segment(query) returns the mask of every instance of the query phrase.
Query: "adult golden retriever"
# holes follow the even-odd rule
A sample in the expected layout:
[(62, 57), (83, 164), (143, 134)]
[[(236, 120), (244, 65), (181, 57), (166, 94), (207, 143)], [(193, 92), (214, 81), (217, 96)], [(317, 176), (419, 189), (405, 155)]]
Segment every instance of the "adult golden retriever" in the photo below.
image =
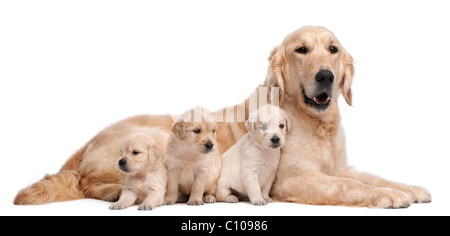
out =
[[(338, 108), (338, 98), (341, 93), (348, 105), (352, 105), (352, 92), (351, 87), (354, 71), (353, 60), (336, 38), (333, 33), (323, 27), (307, 26), (295, 31), (287, 36), (281, 44), (273, 50), (269, 58), (270, 64), (265, 82), (244, 102), (235, 106), (221, 110), (225, 118), (226, 112), (234, 111), (233, 116), (241, 122), (219, 122), (217, 133), (217, 140), (221, 155), (246, 133), (244, 122), (237, 117), (241, 111), (248, 119), (250, 100), (264, 101), (264, 97), (257, 91), (266, 91), (272, 96), (277, 91), (279, 105), (291, 118), (292, 132), (287, 137), (282, 153), (276, 179), (270, 194), (275, 200), (308, 204), (359, 206), (386, 208), (399, 208), (406, 207), (415, 202), (422, 203), (431, 201), (431, 195), (424, 188), (392, 182), (367, 173), (361, 173), (347, 166), (344, 131), (340, 124), (340, 116)], [(145, 115), (126, 119), (111, 126), (102, 131), (68, 159), (58, 174), (45, 176), (42, 180), (20, 191), (15, 199), (14, 204), (38, 204), (83, 198), (94, 198), (112, 201), (119, 199), (125, 176), (115, 168), (115, 162), (120, 154), (118, 143), (133, 130), (142, 127), (157, 127), (169, 133), (173, 121), (170, 116), (157, 116)]]

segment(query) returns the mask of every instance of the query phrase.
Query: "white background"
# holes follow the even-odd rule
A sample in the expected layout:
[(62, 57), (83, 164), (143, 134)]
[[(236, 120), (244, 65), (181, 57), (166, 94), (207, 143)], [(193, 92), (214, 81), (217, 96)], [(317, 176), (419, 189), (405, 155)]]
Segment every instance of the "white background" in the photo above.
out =
[[(0, 123), (1, 177), (0, 214), (9, 215), (302, 215), (450, 215), (450, 194), (449, 109), (448, 92), (450, 88), (449, 64), (450, 44), (448, 1), (281, 1), (90, 1), (0, 1)], [(422, 186), (432, 192), (433, 202), (429, 204), (414, 204), (409, 209), (389, 210), (276, 203), (263, 207), (255, 207), (247, 203), (231, 205), (224, 203), (190, 207), (181, 204), (161, 207), (149, 212), (138, 212), (136, 206), (120, 211), (108, 211), (109, 203), (96, 200), (83, 200), (36, 206), (13, 206), (12, 201), (18, 191), (49, 173), (56, 173), (68, 157), (99, 131), (111, 123), (136, 114), (175, 114), (198, 105), (215, 110), (241, 102), (265, 79), (268, 63), (267, 58), (271, 49), (279, 44), (287, 34), (305, 25), (322, 25), (333, 31), (343, 45), (354, 56), (356, 72), (352, 88), (354, 92), (354, 107), (349, 107), (340, 99), (342, 121), (346, 131), (349, 164), (358, 168), (392, 180)]]

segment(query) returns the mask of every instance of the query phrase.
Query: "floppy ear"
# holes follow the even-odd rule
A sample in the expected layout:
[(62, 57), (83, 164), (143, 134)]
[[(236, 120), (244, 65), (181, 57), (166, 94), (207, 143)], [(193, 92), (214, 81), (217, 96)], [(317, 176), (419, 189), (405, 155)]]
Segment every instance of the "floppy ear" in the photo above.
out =
[(245, 126), (247, 130), (247, 131), (252, 132), (254, 131), (254, 126), (255, 122), (253, 122), (250, 118), (245, 122)]
[(174, 124), (172, 128), (172, 131), (175, 136), (181, 140), (184, 140), (185, 138), (185, 122), (182, 120), (175, 123)]
[(343, 76), (341, 84), (342, 94), (344, 98), (348, 105), (352, 106), (352, 94), (351, 85), (353, 80), (354, 74), (354, 62), (352, 57), (348, 52), (344, 51), (341, 62), (341, 68), (343, 72)]
[[(269, 61), (270, 61), (267, 75), (266, 79), (266, 83), (268, 88), (277, 87), (279, 88), (279, 103), (277, 104), (281, 105), (284, 98), (285, 90), (285, 84), (283, 76), (283, 69), (285, 65), (285, 50), (284, 46), (280, 46), (273, 49), (269, 57)], [(268, 91), (270, 91), (269, 88)]]
[(160, 148), (153, 144), (150, 144), (149, 146), (148, 155), (149, 161), (152, 161), (156, 159), (162, 159), (164, 158), (164, 154), (163, 153), (160, 149)]

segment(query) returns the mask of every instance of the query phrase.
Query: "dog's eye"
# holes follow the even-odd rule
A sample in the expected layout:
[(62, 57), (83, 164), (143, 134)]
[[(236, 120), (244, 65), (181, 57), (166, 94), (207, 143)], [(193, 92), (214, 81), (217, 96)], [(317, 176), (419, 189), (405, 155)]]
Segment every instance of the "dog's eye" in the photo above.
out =
[(196, 129), (192, 131), (196, 134), (198, 134), (202, 131), (200, 129)]
[(259, 128), (263, 131), (266, 131), (267, 130), (267, 126), (265, 125), (263, 125)]
[(338, 52), (338, 51), (337, 47), (334, 46), (330, 46), (329, 49), (332, 54), (334, 54)]
[(137, 155), (141, 153), (140, 152), (136, 150), (133, 150), (132, 154), (133, 152), (133, 155)]
[(285, 126), (284, 124), (281, 124), (280, 123), (279, 128), (283, 129)]
[(309, 50), (305, 47), (303, 46), (299, 48), (295, 51), (298, 53), (302, 54), (306, 54), (308, 51)]
[(213, 132), (214, 133), (217, 131), (214, 129)]

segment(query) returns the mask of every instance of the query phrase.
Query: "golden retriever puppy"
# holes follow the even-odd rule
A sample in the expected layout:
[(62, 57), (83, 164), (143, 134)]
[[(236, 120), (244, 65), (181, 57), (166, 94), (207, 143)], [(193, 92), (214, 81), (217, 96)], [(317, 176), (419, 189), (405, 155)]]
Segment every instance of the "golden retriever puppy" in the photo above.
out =
[(119, 200), (110, 206), (110, 210), (120, 210), (132, 205), (136, 202), (140, 204), (137, 210), (151, 210), (163, 204), (167, 181), (167, 171), (163, 162), (163, 154), (156, 144), (152, 137), (144, 133), (137, 133), (128, 137), (122, 144), (120, 148), (121, 155), (117, 163), (118, 169), (126, 174), (125, 185)]
[(245, 125), (249, 132), (244, 136), (222, 156), (222, 168), (221, 175), (218, 181), (218, 187), (216, 196), (218, 201), (224, 201), (232, 203), (238, 202), (238, 197), (232, 194), (232, 189), (243, 196), (248, 196), (252, 204), (257, 205), (265, 205), (273, 201), (269, 196), (269, 192), (274, 181), (281, 153), (280, 149), (285, 145), (285, 136), (289, 123), (287, 114), (276, 106), (266, 105), (251, 113)]
[[(286, 143), (282, 151), (276, 178), (271, 190), (271, 197), (279, 201), (321, 205), (361, 206), (385, 208), (396, 208), (407, 207), (412, 203), (426, 203), (432, 200), (430, 193), (422, 187), (390, 181), (372, 174), (361, 172), (348, 165), (344, 130), (341, 123), (338, 101), (342, 96), (350, 106), (352, 102), (352, 84), (354, 73), (353, 59), (333, 33), (325, 28), (316, 26), (306, 26), (292, 32), (270, 54), (266, 79), (249, 97), (239, 104), (216, 111), (224, 117), (236, 117), (234, 121), (221, 122), (218, 118), (217, 139), (219, 152), (224, 153), (247, 133), (244, 122), (259, 104), (253, 101), (260, 101), (265, 97), (279, 101), (271, 104), (277, 104), (289, 115), (293, 132), (286, 136)], [(120, 196), (125, 177), (115, 166), (115, 157), (119, 155), (117, 147), (126, 135), (132, 133), (135, 128), (143, 128), (158, 129), (169, 136), (173, 121), (169, 115), (142, 115), (128, 118), (106, 128), (96, 135), (70, 157), (56, 174), (46, 176), (41, 180), (21, 190), (14, 199), (14, 204), (40, 204), (84, 198), (93, 198), (114, 201)], [(189, 130), (181, 130), (180, 134), (193, 135)], [(165, 151), (165, 142), (158, 145)], [(178, 128), (185, 127), (178, 124)]]
[(214, 120), (214, 116), (208, 111), (201, 108), (195, 108), (184, 113), (174, 122), (172, 129), (172, 133), (169, 137), (167, 143), (165, 163), (168, 170), (168, 181), (167, 190), (165, 198), (165, 204), (173, 204), (178, 201), (184, 201), (189, 195), (188, 205), (201, 205), (205, 202), (210, 203), (215, 202), (215, 195), (217, 184), (221, 169), (221, 161), (216, 142), (216, 130), (217, 126)]

